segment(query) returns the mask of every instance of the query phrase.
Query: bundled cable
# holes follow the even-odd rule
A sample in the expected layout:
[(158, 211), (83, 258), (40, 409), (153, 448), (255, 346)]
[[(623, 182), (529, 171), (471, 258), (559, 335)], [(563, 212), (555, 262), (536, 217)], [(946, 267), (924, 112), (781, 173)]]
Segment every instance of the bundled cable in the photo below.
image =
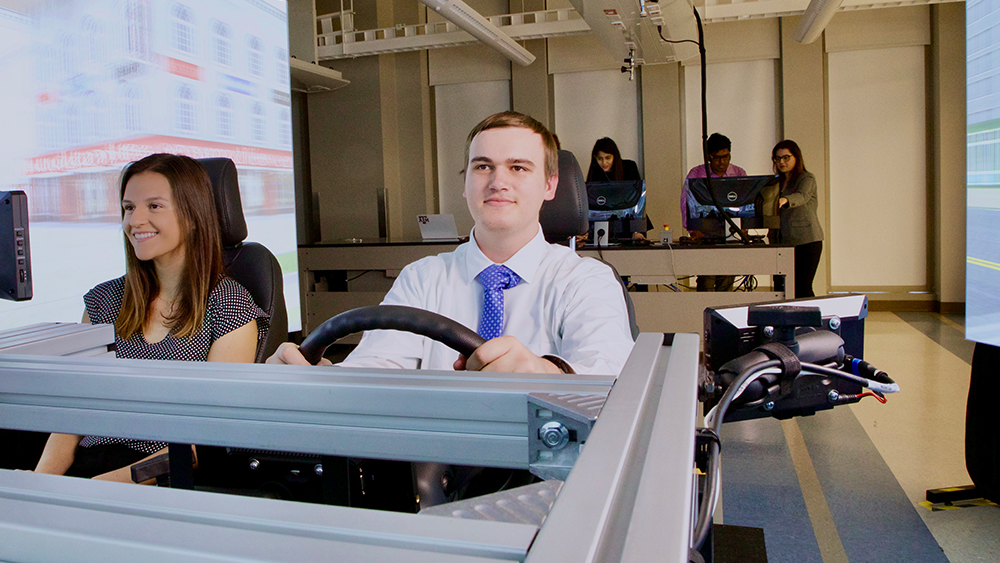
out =
[[(884, 394), (899, 392), (899, 386), (885, 373), (864, 361), (847, 356), (841, 370), (806, 362), (801, 363), (802, 373), (810, 373), (848, 380), (872, 391), (854, 396), (843, 396), (845, 400), (859, 399), (865, 396), (873, 396), (881, 402), (885, 403)], [(754, 381), (767, 374), (782, 373), (783, 362), (777, 358), (749, 365), (733, 380), (720, 400), (705, 416), (705, 423), (715, 435), (720, 435), (722, 423), (730, 406)], [(716, 508), (721, 480), (721, 469), (719, 461), (720, 444), (712, 441), (709, 446), (705, 488), (706, 493), (699, 508), (693, 536), (694, 540), (693, 549), (700, 549), (706, 539), (711, 523), (711, 516)], [(774, 385), (767, 388), (767, 396), (743, 407), (751, 407), (761, 403), (779, 390), (780, 386)]]

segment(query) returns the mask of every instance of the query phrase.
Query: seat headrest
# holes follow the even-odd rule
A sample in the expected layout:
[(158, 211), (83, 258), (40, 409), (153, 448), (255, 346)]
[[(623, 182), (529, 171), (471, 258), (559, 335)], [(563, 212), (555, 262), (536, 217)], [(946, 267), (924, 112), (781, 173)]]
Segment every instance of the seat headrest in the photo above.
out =
[(223, 247), (231, 247), (240, 243), (247, 238), (247, 226), (243, 213), (239, 188), (237, 170), (233, 161), (228, 158), (205, 158), (197, 160), (205, 169), (209, 176), (218, 213)]
[(566, 242), (569, 237), (586, 233), (589, 228), (589, 206), (584, 175), (573, 152), (565, 150), (558, 150), (559, 180), (554, 200), (543, 202), (539, 220), (546, 238), (550, 242)]

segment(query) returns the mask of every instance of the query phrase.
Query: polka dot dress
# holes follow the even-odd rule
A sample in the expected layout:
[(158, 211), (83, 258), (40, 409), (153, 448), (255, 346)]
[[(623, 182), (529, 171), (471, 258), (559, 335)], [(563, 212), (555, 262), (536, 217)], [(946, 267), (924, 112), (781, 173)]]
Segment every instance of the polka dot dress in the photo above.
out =
[(476, 278), (484, 288), (484, 300), (483, 311), (479, 324), (478, 334), (487, 340), (501, 336), (503, 332), (503, 325), (504, 303), (503, 290), (512, 288), (522, 281), (520, 277), (506, 266), (494, 264), (489, 266), (479, 273)]
[[(115, 336), (117, 358), (163, 360), (206, 361), (211, 345), (220, 337), (256, 319), (258, 328), (258, 342), (262, 341), (269, 325), (268, 317), (254, 302), (248, 291), (232, 278), (224, 277), (209, 294), (207, 311), (200, 331), (191, 337), (177, 338), (169, 334), (160, 342), (148, 343), (140, 332), (127, 339)], [(94, 324), (114, 324), (121, 307), (124, 291), (124, 277), (102, 283), (88, 292), (84, 297), (88, 317)], [(86, 447), (109, 444), (123, 444), (132, 449), (143, 453), (152, 454), (166, 447), (167, 443), (94, 436), (85, 436), (79, 446)]]

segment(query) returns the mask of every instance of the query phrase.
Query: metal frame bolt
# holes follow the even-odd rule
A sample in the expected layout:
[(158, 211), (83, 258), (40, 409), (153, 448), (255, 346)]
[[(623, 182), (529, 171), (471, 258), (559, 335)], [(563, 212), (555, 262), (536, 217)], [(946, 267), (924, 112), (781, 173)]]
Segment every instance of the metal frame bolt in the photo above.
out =
[(569, 432), (563, 424), (557, 421), (551, 421), (543, 425), (539, 430), (539, 439), (548, 449), (562, 449), (569, 443)]

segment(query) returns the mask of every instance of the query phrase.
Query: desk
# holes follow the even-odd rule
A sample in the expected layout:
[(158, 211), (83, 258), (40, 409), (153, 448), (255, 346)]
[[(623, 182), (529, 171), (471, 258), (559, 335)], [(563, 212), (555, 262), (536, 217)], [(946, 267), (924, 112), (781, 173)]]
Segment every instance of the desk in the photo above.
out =
[[(784, 281), (794, 279), (794, 252), (792, 247), (766, 246), (677, 246), (670, 248), (654, 245), (646, 247), (613, 247), (599, 250), (589, 247), (580, 250), (581, 255), (603, 258), (631, 281), (640, 284), (670, 284), (680, 277), (699, 275), (753, 275), (774, 277), (775, 291), (701, 293), (689, 291), (630, 292), (636, 311), (638, 326), (642, 332), (690, 332), (700, 334), (702, 330), (702, 313), (705, 308), (790, 299), (793, 295), (793, 284)], [(459, 243), (399, 243), (385, 244), (358, 242), (299, 246), (299, 264), (305, 280), (303, 298), (303, 334), (307, 334), (333, 315), (358, 307), (379, 304), (403, 266), (424, 257), (454, 250)], [(357, 343), (360, 337), (356, 335), (342, 342)]]
[(699, 292), (689, 291), (629, 292), (636, 310), (637, 323), (641, 332), (692, 332), (700, 334), (703, 329), (703, 310), (709, 307), (732, 306), (794, 298), (794, 284), (784, 282), (794, 280), (794, 251), (793, 247), (724, 245), (716, 246), (676, 246), (672, 248), (652, 246), (597, 248), (586, 247), (580, 250), (580, 255), (600, 258), (614, 266), (621, 276), (627, 277), (630, 282), (645, 285), (674, 283), (678, 278), (699, 275), (772, 276), (772, 291)]

